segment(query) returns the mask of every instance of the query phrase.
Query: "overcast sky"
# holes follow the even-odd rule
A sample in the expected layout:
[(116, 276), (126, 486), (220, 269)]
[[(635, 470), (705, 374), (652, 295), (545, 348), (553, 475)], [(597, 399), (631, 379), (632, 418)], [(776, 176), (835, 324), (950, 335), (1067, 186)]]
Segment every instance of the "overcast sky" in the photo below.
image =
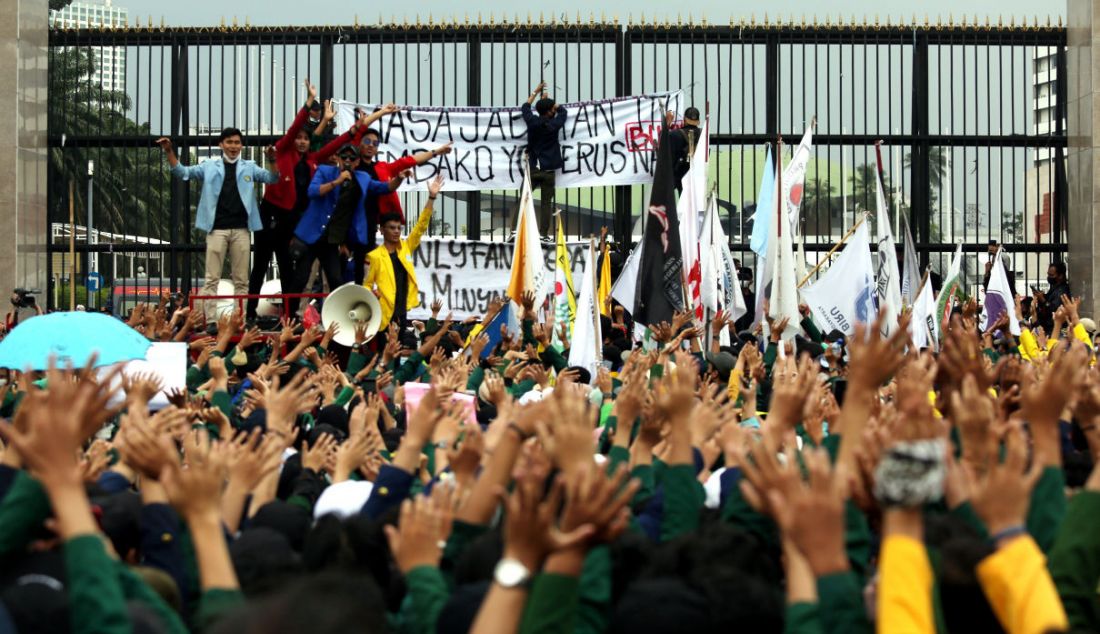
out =
[(462, 18), (467, 12), (473, 16), (482, 11), (485, 18), (491, 13), (499, 17), (519, 13), (524, 20), (529, 10), (537, 17), (540, 7), (552, 7), (556, 13), (567, 12), (572, 19), (579, 10), (586, 20), (590, 11), (598, 17), (602, 11), (610, 18), (616, 14), (624, 21), (628, 15), (675, 19), (678, 9), (686, 20), (690, 11), (697, 20), (703, 14), (711, 23), (755, 15), (760, 21), (766, 11), (773, 19), (777, 15), (809, 18), (816, 13), (822, 21), (826, 15), (873, 19), (877, 13), (883, 21), (888, 15), (908, 21), (917, 9), (916, 14), (921, 21), (927, 13), (934, 23), (937, 15), (941, 15), (945, 21), (950, 13), (958, 21), (964, 11), (972, 21), (974, 14), (983, 19), (988, 15), (995, 24), (998, 16), (1022, 18), (1038, 15), (1042, 23), (1049, 14), (1053, 22), (1066, 15), (1066, 2), (1037, 3), (1032, 0), (971, 0), (964, 2), (952, 0), (925, 0), (917, 4), (909, 0), (846, 0), (842, 2), (820, 2), (812, 0), (772, 0), (767, 3), (721, 0), (702, 0), (681, 4), (655, 0), (636, 0), (595, 3), (584, 0), (559, 0), (551, 4), (518, 3), (513, 0), (471, 0), (459, 4), (451, 0), (410, 0), (400, 3), (371, 3), (341, 2), (317, 3), (262, 0), (237, 0), (232, 3), (208, 0), (169, 3), (162, 0), (114, 0), (114, 5), (127, 7), (131, 17), (151, 15), (158, 24), (161, 16), (172, 26), (217, 25), (223, 16), (230, 20), (235, 14), (242, 22), (246, 16), (256, 25), (317, 24), (351, 24), (357, 13), (361, 23), (376, 22), (380, 13), (387, 22), (393, 14), (399, 21), (404, 16), (414, 19), (418, 13), (425, 19), (430, 12), (436, 18), (453, 15)]

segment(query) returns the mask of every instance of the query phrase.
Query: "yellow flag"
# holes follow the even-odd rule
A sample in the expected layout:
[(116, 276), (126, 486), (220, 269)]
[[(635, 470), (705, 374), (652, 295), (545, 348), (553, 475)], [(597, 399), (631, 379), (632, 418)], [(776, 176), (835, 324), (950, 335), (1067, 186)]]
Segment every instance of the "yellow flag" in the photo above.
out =
[(602, 263), (599, 272), (597, 298), (601, 315), (611, 317), (611, 312), (609, 299), (611, 292), (612, 285), (609, 252), (609, 247), (605, 241), (602, 250)]

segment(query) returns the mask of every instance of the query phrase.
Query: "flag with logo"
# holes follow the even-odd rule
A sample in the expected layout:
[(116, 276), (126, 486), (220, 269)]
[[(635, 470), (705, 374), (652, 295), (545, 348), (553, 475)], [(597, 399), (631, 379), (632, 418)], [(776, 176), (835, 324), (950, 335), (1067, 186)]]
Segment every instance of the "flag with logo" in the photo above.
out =
[(813, 123), (806, 130), (799, 144), (795, 149), (790, 161), (782, 174), (782, 195), (792, 235), (792, 242), (797, 242), (800, 234), (800, 209), (803, 196), (807, 168), (812, 152)]
[(1020, 336), (1021, 330), (1015, 311), (1014, 299), (1001, 256), (1001, 249), (998, 249), (990, 274), (982, 309), (982, 331), (988, 331), (1002, 314), (1007, 314), (1009, 321), (1010, 333), (1014, 336)]
[(698, 136), (699, 141), (693, 152), (689, 170), (680, 182), (682, 190), (677, 205), (677, 210), (679, 217), (679, 230), (683, 259), (683, 273), (687, 286), (687, 296), (690, 304), (693, 308), (697, 319), (703, 319), (703, 307), (701, 303), (701, 279), (699, 237), (698, 233), (701, 219), (706, 210), (707, 199), (708, 145), (708, 123), (704, 121)]
[(525, 173), (517, 222), (512, 264), (507, 293), (513, 302), (519, 302), (526, 292), (532, 292), (538, 297), (542, 295), (546, 275), (544, 259), (532, 195), (529, 174)]
[[(554, 317), (555, 325), (567, 324), (567, 331), (572, 332), (576, 307), (576, 299), (568, 251), (566, 245), (560, 213), (556, 218), (556, 263), (554, 293)], [(559, 334), (559, 330), (557, 326), (553, 330), (553, 343), (559, 346), (563, 345)]]
[(936, 319), (936, 304), (930, 283), (926, 279), (918, 285), (919, 290), (912, 305), (912, 312), (909, 326), (910, 334), (913, 344), (917, 349), (930, 348), (938, 351), (938, 345)]
[(963, 293), (961, 289), (962, 281), (961, 267), (962, 263), (962, 244), (960, 243), (950, 264), (947, 272), (943, 279), (941, 289), (936, 302), (936, 341), (942, 341), (943, 335), (947, 328), (953, 306), (954, 297), (962, 297)]
[(877, 260), (876, 270), (878, 302), (884, 313), (883, 329), (881, 334), (888, 338), (898, 327), (897, 321), (902, 309), (902, 299), (896, 253), (895, 243), (889, 219), (889, 211), (884, 188), (881, 146), (877, 143), (875, 147), (877, 160), (876, 179), (876, 216)]
[(668, 139), (669, 131), (663, 128), (660, 137), (650, 201), (646, 212), (647, 217), (643, 239), (643, 249), (639, 264), (639, 282), (636, 289), (633, 317), (636, 322), (648, 326), (672, 320), (674, 312), (683, 310), (682, 257), (676, 199), (673, 157)]
[(581, 290), (577, 306), (576, 320), (569, 353), (568, 362), (570, 366), (582, 367), (590, 371), (592, 382), (596, 380), (598, 368), (602, 360), (602, 338), (600, 316), (596, 300), (597, 256), (593, 239), (589, 241), (585, 265), (584, 278), (581, 283)]
[(854, 334), (856, 325), (862, 323), (870, 323), (876, 318), (877, 310), (875, 303), (876, 287), (869, 242), (869, 232), (866, 222), (861, 221), (859, 226), (830, 267), (812, 284), (801, 289), (802, 299), (811, 309), (815, 322), (826, 332), (837, 330), (849, 336)]
[(728, 239), (721, 225), (716, 196), (711, 196), (703, 223), (700, 252), (702, 288), (701, 297), (702, 304), (713, 313), (721, 309), (727, 312), (731, 320), (735, 321), (744, 315), (747, 311), (738, 281), (736, 264), (729, 249)]

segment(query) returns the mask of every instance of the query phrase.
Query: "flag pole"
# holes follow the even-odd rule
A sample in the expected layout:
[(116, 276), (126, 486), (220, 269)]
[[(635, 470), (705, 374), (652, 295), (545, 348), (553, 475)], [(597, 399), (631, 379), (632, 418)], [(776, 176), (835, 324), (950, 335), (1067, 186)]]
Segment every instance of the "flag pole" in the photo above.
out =
[(798, 284), (798, 288), (802, 288), (832, 256), (835, 253), (841, 248), (854, 233), (866, 220), (868, 216), (868, 212), (864, 212), (862, 217), (846, 233), (834, 247), (827, 252), (825, 256), (812, 270), (808, 272), (805, 278)]

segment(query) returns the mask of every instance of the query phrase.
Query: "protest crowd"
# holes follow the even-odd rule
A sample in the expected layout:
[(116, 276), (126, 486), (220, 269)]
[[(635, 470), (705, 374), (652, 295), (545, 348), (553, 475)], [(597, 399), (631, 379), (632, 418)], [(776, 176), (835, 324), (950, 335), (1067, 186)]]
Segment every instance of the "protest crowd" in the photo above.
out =
[[(0, 394), (0, 632), (146, 633), (662, 633), (708, 631), (817, 633), (902, 632), (1100, 632), (1100, 370), (1096, 369), (1095, 326), (1068, 291), (1064, 266), (1052, 266), (1054, 293), (982, 306), (947, 289), (943, 317), (916, 342), (911, 308), (874, 313), (845, 333), (821, 323), (806, 304), (782, 315), (778, 280), (755, 316), (753, 299), (696, 313), (683, 286), (670, 296), (658, 280), (676, 220), (674, 160), (663, 137), (649, 214), (666, 214), (647, 223), (637, 304), (620, 304), (592, 277), (580, 282), (572, 327), (524, 277), (521, 242), (551, 231), (548, 210), (520, 215), (512, 293), (493, 301), (485, 314), (458, 321), (437, 301), (424, 322), (406, 318), (418, 297), (408, 252), (415, 251), (443, 179), (434, 180), (418, 223), (402, 238), (404, 217), (392, 194), (405, 170), (433, 154), (363, 176), (354, 173), (364, 151), (345, 139), (317, 150), (297, 130), (274, 157), (275, 173), (238, 161), (241, 135), (229, 133), (225, 164), (172, 169), (205, 180), (199, 211), (216, 280), (228, 252), (239, 295), (250, 283), (239, 242), (264, 230), (265, 257), (313, 264), (337, 278), (336, 252), (352, 253), (365, 269), (350, 274), (378, 296), (382, 323), (375, 333), (364, 323), (302, 324), (296, 310), (269, 333), (252, 324), (254, 306), (218, 315), (163, 300), (132, 309), (125, 323), (151, 342), (177, 342), (189, 349), (185, 385), (166, 390), (159, 377), (98, 368), (95, 357), (37, 371), (9, 368)], [(539, 100), (534, 124), (553, 131), (563, 110)], [(291, 173), (286, 190), (267, 188), (262, 212), (250, 187)], [(226, 168), (251, 177), (248, 192), (222, 190)], [(541, 148), (542, 186), (556, 167), (553, 147)], [(26, 319), (7, 334), (12, 338), (47, 315)], [(515, 329), (502, 325), (505, 311), (514, 311)], [(368, 196), (379, 209), (367, 218)]]

